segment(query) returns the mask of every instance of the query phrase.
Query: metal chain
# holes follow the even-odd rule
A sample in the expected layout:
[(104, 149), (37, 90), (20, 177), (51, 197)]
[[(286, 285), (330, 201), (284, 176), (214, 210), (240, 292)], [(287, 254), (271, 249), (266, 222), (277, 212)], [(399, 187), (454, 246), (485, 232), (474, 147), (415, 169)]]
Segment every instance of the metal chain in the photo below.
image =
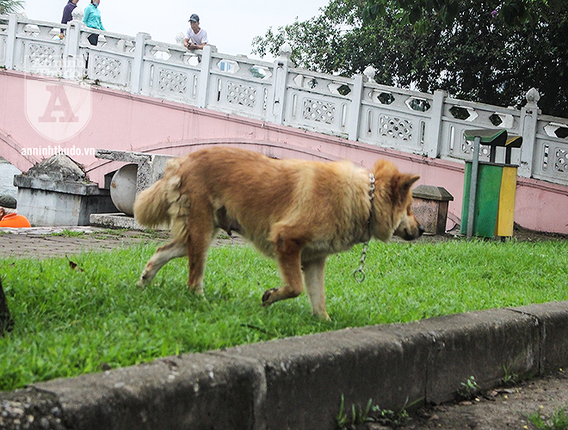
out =
[[(359, 268), (354, 271), (353, 275), (356, 282), (361, 283), (364, 281), (366, 276), (364, 270), (368, 247), (371, 234), (371, 219), (369, 216), (368, 224), (369, 236), (369, 240), (364, 241), (361, 255)], [(375, 178), (372, 172), (369, 175), (370, 184), (369, 189), (369, 197), (371, 204), (374, 198), (375, 184)]]
[(361, 283), (364, 281), (366, 276), (364, 270), (365, 262), (367, 254), (369, 241), (365, 242), (364, 242), (361, 256), (360, 260), (360, 264), (358, 269), (354, 271), (353, 275), (356, 282)]

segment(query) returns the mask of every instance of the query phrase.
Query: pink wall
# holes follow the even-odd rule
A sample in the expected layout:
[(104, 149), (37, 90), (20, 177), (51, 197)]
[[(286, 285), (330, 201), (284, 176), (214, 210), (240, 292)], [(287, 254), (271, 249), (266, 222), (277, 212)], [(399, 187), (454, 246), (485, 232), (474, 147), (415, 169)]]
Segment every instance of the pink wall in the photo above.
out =
[[(60, 147), (65, 150), (109, 149), (173, 155), (185, 154), (203, 145), (222, 144), (235, 145), (257, 150), (272, 156), (330, 160), (348, 159), (369, 168), (377, 158), (387, 158), (396, 163), (400, 170), (422, 175), (419, 183), (445, 187), (455, 198), (450, 204), (449, 213), (460, 219), (463, 187), (463, 164), (459, 162), (427, 158), (311, 132), (161, 100), (139, 96), (95, 86), (82, 86), (76, 83), (65, 83), (66, 91), (71, 94), (75, 91), (87, 93), (87, 101), (83, 105), (83, 112), (78, 119), (85, 127), (65, 141), (56, 141), (49, 132), (38, 130), (38, 112), (43, 115), (44, 109), (34, 110), (34, 106), (42, 106), (48, 103), (41, 85), (63, 85), (58, 81), (48, 80), (16, 72), (1, 70), (0, 75), (0, 154), (23, 172), (40, 160), (41, 156), (22, 156), (22, 152), (35, 148)], [(519, 178), (517, 194), (515, 221), (524, 227), (544, 231), (568, 233), (568, 188), (530, 179)], [(105, 174), (119, 168), (121, 164), (98, 159), (91, 155), (79, 154), (71, 157), (84, 165), (91, 179), (103, 184)]]

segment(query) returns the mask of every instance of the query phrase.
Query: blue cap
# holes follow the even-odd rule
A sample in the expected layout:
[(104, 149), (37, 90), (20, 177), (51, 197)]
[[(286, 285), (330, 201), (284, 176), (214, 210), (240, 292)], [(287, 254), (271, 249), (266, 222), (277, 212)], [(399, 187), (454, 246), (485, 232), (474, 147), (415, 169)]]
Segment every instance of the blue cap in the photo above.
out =
[(192, 14), (190, 17), (189, 21), (198, 22), (200, 21), (199, 16), (196, 14)]

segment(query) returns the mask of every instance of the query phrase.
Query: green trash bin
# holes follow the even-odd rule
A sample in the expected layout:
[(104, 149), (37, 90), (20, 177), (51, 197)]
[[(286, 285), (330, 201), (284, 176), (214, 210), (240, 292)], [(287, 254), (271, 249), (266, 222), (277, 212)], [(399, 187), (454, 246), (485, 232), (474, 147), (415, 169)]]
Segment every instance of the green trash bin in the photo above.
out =
[[(462, 211), (462, 220), (460, 232), (470, 237), (474, 235), (489, 238), (497, 236), (505, 237), (513, 235), (515, 195), (516, 191), (517, 166), (511, 165), (511, 148), (519, 148), (522, 142), (522, 138), (517, 136), (508, 138), (506, 130), (469, 130), (464, 132), (466, 139), (475, 141), (474, 148), (474, 156), (472, 161), (466, 162)], [(491, 147), (489, 162), (479, 162), (479, 146), (482, 143)], [(500, 146), (506, 148), (505, 163), (495, 163), (496, 149)], [(474, 220), (470, 226), (470, 216)]]

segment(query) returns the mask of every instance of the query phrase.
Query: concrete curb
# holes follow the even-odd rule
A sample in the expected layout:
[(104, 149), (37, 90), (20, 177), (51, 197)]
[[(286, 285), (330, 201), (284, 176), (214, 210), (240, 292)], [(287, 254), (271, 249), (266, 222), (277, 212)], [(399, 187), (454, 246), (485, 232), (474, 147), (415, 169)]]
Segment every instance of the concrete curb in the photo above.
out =
[(384, 409), (398, 409), (410, 404), (439, 403), (453, 399), (462, 382), (473, 376), (482, 388), (494, 387), (507, 373), (529, 378), (568, 365), (568, 301), (513, 308), (491, 310), (441, 317), (405, 324), (380, 325), (267, 342), (217, 351), (164, 358), (148, 364), (37, 384), (27, 389), (0, 394), (0, 410), (14, 404), (24, 404), (22, 418), (31, 410), (38, 428), (108, 429), (334, 429), (342, 394), (348, 409), (353, 404), (365, 406), (370, 398)]

